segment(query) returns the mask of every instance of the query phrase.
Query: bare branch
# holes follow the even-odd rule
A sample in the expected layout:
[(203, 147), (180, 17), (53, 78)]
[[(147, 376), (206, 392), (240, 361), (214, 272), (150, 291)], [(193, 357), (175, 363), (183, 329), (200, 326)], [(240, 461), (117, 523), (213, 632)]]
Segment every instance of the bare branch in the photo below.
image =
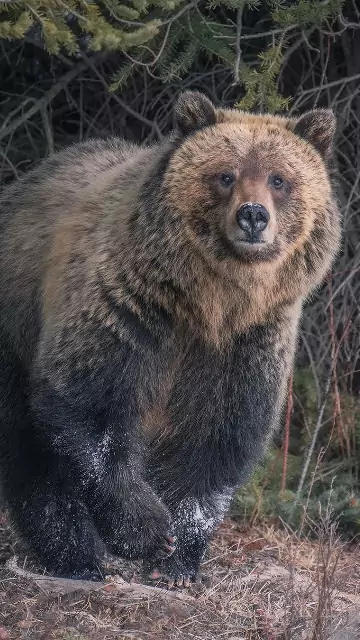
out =
[[(81, 61), (75, 65), (55, 83), (51, 89), (47, 91), (43, 97), (35, 102), (27, 111), (17, 118), (7, 126), (0, 128), (0, 141), (9, 136), (37, 113), (37, 112), (42, 111), (49, 105), (60, 92), (66, 88), (68, 84), (81, 74), (87, 68), (87, 64), (83, 61)], [(97, 61), (104, 58), (104, 54), (100, 54), (96, 56)]]

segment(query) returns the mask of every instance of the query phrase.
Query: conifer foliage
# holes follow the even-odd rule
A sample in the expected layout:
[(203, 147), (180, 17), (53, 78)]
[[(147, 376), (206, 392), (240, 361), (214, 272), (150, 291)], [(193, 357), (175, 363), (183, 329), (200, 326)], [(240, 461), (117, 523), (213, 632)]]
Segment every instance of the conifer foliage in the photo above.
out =
[[(19, 39), (34, 36), (43, 41), (45, 49), (51, 54), (58, 54), (63, 50), (72, 56), (82, 51), (111, 51), (122, 52), (124, 58), (113, 78), (111, 90), (121, 90), (136, 69), (143, 67), (164, 82), (183, 78), (198, 58), (202, 57), (219, 62), (234, 69), (234, 83), (245, 88), (245, 95), (238, 105), (244, 108), (259, 106), (272, 111), (287, 107), (288, 100), (280, 95), (277, 89), (276, 80), (288, 48), (299, 30), (318, 29), (341, 13), (344, 0), (301, 0), (287, 2), (283, 0), (189, 0), (45, 0), (32, 0), (31, 2), (13, 1), (2, 3), (0, 7), (0, 39)], [(255, 61), (248, 55), (252, 42), (260, 38), (264, 48), (258, 54)], [(253, 25), (260, 17), (260, 29), (247, 33), (247, 24)]]

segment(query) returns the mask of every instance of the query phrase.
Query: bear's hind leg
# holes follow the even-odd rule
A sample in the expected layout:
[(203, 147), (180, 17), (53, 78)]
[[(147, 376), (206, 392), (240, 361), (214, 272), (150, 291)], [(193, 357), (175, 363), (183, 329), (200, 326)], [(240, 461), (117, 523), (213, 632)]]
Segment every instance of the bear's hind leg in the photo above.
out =
[[(101, 560), (104, 553), (104, 547), (88, 515), (86, 507), (75, 497), (58, 492), (45, 481), (43, 487), (33, 487), (31, 491), (27, 491), (22, 495), (18, 491), (16, 496), (8, 497), (8, 503), (12, 521), (17, 532), (47, 571), (60, 576), (86, 579), (101, 578)], [(40, 483), (42, 479), (38, 477), (35, 484)]]
[(98, 567), (104, 548), (86, 508), (79, 498), (78, 487), (72, 485), (70, 475), (65, 461), (58, 457), (41, 438), (30, 417), (26, 393), (26, 379), (10, 349), (0, 339), (0, 470), (3, 496), (10, 513), (11, 520), (20, 537), (48, 571), (61, 575), (73, 575), (77, 577), (83, 577), (98, 573)]

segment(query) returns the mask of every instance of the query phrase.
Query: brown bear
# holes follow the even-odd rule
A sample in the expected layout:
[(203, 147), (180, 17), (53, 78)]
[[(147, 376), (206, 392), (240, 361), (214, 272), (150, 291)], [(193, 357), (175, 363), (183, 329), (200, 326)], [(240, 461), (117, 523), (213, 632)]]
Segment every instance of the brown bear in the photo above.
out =
[(302, 305), (309, 293), (321, 282), (336, 255), (340, 240), (340, 218), (328, 173), (336, 121), (329, 110), (315, 110), (296, 118), (244, 113), (234, 109), (218, 109), (201, 93), (187, 92), (180, 96), (175, 109), (175, 130), (164, 140), (152, 146), (136, 146), (117, 138), (80, 143), (50, 157), (3, 192), (0, 203), (0, 457), (4, 493), (15, 527), (48, 570), (61, 575), (92, 575), (100, 567), (105, 550), (126, 558), (142, 558), (153, 571), (182, 586), (195, 578), (212, 533), (225, 514), (235, 488), (242, 484), (262, 455), (277, 425), (293, 360)]

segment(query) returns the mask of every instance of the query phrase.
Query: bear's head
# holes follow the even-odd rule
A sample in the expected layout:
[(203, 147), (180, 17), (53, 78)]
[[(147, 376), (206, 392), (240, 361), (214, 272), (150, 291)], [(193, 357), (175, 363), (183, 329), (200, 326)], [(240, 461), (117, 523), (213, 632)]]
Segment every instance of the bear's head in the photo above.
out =
[(334, 116), (330, 110), (318, 109), (308, 112), (297, 118), (267, 115), (255, 115), (237, 110), (216, 108), (206, 96), (197, 92), (185, 92), (179, 97), (175, 110), (177, 142), (164, 175), (167, 197), (172, 209), (181, 219), (189, 241), (211, 266), (230, 272), (261, 263), (273, 270), (274, 265), (285, 267), (290, 277), (296, 277), (300, 268), (305, 276), (304, 290), (321, 280), (338, 249), (340, 236), (340, 216), (333, 196), (328, 167), (331, 156), (336, 124)]

